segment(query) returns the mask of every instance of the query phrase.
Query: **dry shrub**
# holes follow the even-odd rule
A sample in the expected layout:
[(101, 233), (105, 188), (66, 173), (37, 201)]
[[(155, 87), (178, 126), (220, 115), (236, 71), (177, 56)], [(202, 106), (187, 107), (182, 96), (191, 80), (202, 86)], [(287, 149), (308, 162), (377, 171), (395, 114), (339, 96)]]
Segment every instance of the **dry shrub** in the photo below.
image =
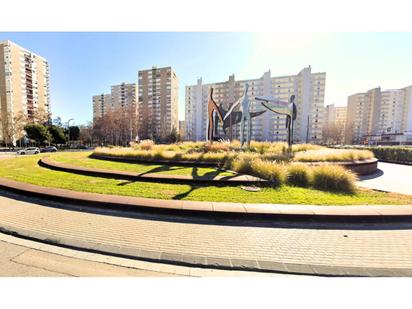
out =
[(305, 164), (290, 164), (287, 168), (287, 183), (290, 185), (304, 187), (308, 187), (312, 182), (313, 175), (312, 170), (312, 168)]
[(350, 161), (365, 160), (373, 158), (374, 156), (372, 152), (367, 150), (345, 149), (332, 149), (324, 148), (319, 150), (310, 150), (302, 152), (295, 153), (294, 158), (295, 161), (308, 162), (321, 162), (325, 161), (330, 162), (346, 161)]
[(251, 174), (260, 178), (268, 180), (272, 186), (277, 187), (285, 183), (286, 177), (286, 172), (285, 168), (283, 164), (277, 164), (269, 161), (258, 159), (254, 159), (250, 161)]
[(332, 191), (339, 191), (347, 193), (356, 193), (356, 187), (355, 183), (357, 179), (356, 175), (342, 167), (337, 165), (321, 165), (313, 168), (313, 186), (318, 189)]
[(152, 140), (148, 139), (146, 140), (142, 140), (139, 144), (139, 148), (142, 150), (151, 150), (153, 147), (155, 143)]

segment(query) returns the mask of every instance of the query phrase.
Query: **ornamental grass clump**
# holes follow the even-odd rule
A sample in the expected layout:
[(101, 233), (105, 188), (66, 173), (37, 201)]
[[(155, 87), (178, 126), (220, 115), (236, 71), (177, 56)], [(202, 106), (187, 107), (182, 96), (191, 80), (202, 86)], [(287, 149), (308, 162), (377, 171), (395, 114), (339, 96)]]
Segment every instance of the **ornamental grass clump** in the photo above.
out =
[(286, 177), (286, 170), (283, 164), (279, 164), (272, 162), (260, 159), (254, 159), (250, 161), (251, 174), (255, 176), (269, 181), (272, 186), (276, 187), (280, 186), (285, 183)]
[(294, 186), (304, 187), (308, 187), (312, 182), (313, 176), (313, 172), (311, 167), (305, 164), (290, 164), (287, 168), (287, 181), (286, 179), (287, 184)]
[(374, 156), (372, 152), (367, 150), (345, 149), (333, 149), (323, 148), (316, 150), (309, 150), (295, 153), (294, 157), (294, 161), (307, 162), (325, 162), (352, 161), (365, 160), (373, 158)]
[(154, 144), (154, 142), (152, 140), (148, 139), (146, 140), (142, 140), (139, 144), (139, 148), (142, 150), (151, 150), (153, 148)]
[(340, 166), (334, 165), (322, 165), (313, 167), (313, 187), (317, 189), (323, 190), (334, 191), (338, 191), (352, 194), (356, 192), (356, 187), (355, 183), (357, 179), (354, 173), (351, 172)]
[(256, 158), (256, 154), (243, 154), (241, 155), (237, 155), (237, 156), (230, 159), (226, 162), (225, 166), (234, 171), (239, 173), (252, 175), (253, 173), (251, 166), (251, 164), (252, 160)]

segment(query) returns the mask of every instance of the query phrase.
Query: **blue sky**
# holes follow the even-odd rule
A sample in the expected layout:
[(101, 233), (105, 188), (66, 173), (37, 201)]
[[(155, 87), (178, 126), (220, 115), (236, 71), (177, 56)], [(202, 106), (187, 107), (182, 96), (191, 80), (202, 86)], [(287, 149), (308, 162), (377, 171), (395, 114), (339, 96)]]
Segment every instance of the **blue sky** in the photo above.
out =
[(92, 119), (92, 95), (110, 91), (110, 85), (126, 82), (137, 82), (137, 70), (151, 68), (153, 64), (159, 67), (172, 65), (180, 79), (179, 113), (181, 120), (184, 116), (184, 86), (195, 84), (198, 78), (202, 77), (204, 82), (216, 82), (225, 80), (234, 72), (236, 79), (258, 78), (270, 68), (272, 76), (296, 74), (305, 66), (311, 65), (313, 72), (327, 72), (325, 104), (345, 105), (348, 95), (379, 86), (383, 88), (399, 88), (412, 84), (412, 33), (208, 33), (204, 32), (190, 33), (160, 33), (108, 32), (91, 33), (81, 32), (75, 33), (65, 32), (9, 33), (1, 32), (0, 41), (8, 39), (44, 57), (49, 61), (51, 74), (51, 100), (53, 117), (60, 116), (65, 120), (74, 118), (76, 124), (82, 124)]

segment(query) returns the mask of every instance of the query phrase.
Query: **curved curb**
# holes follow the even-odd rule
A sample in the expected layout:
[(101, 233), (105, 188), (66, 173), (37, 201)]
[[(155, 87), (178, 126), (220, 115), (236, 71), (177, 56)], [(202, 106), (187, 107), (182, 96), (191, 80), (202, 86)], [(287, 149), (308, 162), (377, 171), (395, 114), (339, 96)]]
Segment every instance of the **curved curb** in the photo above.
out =
[(233, 184), (246, 184), (265, 183), (268, 181), (249, 175), (242, 175), (238, 174), (233, 176), (197, 176), (197, 177), (182, 175), (172, 175), (153, 173), (138, 173), (125, 171), (102, 169), (84, 167), (66, 164), (53, 161), (48, 157), (44, 157), (39, 160), (39, 164), (40, 166), (56, 170), (79, 174), (90, 176), (106, 177), (131, 180), (153, 181), (176, 182), (188, 182), (203, 183), (207, 182)]
[(323, 216), (330, 217), (370, 217), (377, 218), (397, 216), (412, 216), (412, 205), (396, 206), (389, 205), (359, 206), (335, 206), (299, 205), (277, 204), (260, 204), (238, 203), (214, 202), (179, 200), (168, 200), (103, 194), (73, 191), (65, 189), (46, 187), (0, 178), (0, 187), (28, 194), (56, 200), (65, 200), (90, 204), (107, 209), (111, 207), (120, 210), (149, 210), (161, 212), (188, 213), (199, 213), (212, 215), (227, 214), (238, 216), (300, 216), (308, 217), (309, 216), (319, 217)]
[(356, 161), (350, 162), (352, 161), (332, 162), (327, 161), (311, 162), (310, 162), (299, 161), (291, 163), (294, 164), (301, 163), (313, 166), (328, 165), (338, 165), (350, 170), (355, 173), (359, 175), (368, 175), (373, 173), (377, 171), (378, 159), (375, 158), (361, 161)]
[(150, 160), (146, 160), (132, 157), (128, 157), (110, 156), (100, 155), (92, 153), (88, 156), (91, 158), (110, 161), (126, 162), (135, 163), (157, 164), (174, 165), (190, 166), (211, 167), (216, 167), (220, 165), (219, 162), (213, 162), (191, 161), (182, 161), (162, 160), (154, 159)]

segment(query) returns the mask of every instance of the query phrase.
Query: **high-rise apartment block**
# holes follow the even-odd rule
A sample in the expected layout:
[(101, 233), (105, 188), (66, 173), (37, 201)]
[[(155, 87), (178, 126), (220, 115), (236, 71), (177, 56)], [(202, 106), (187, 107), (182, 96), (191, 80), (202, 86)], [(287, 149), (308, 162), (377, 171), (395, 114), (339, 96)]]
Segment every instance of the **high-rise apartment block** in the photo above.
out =
[(122, 108), (128, 110), (132, 109), (137, 111), (137, 89), (138, 87), (136, 83), (129, 83), (131, 84), (121, 83), (123, 84), (111, 86), (111, 106), (112, 110), (117, 110), (115, 109)]
[[(293, 93), (296, 97), (295, 102), (298, 110), (297, 118), (294, 124), (294, 142), (320, 142), (322, 137), (322, 128), (326, 73), (312, 73), (309, 65), (296, 75), (272, 77), (270, 71), (264, 73), (261, 78), (248, 80), (236, 81), (234, 75), (230, 76), (228, 80), (223, 82), (204, 84), (200, 78), (195, 86), (186, 86), (185, 93), (185, 103), (186, 139), (197, 141), (206, 139), (207, 116), (207, 105), (210, 88), (214, 89), (213, 95), (216, 102), (227, 110), (230, 105), (243, 95), (245, 84), (249, 84), (248, 96), (250, 100), (254, 101), (251, 105), (251, 112), (266, 110), (261, 104), (255, 101), (255, 96), (272, 96), (288, 102)], [(285, 116), (279, 115), (267, 110), (264, 114), (252, 119), (252, 139), (262, 141), (287, 141), (286, 121)], [(239, 139), (240, 131), (240, 124), (234, 126), (229, 134), (234, 139)], [(220, 126), (218, 134), (223, 134)]]
[(364, 93), (360, 93), (354, 94), (348, 97), (347, 117), (346, 125), (345, 142), (349, 144), (354, 143), (370, 143), (374, 140), (380, 139), (383, 135), (399, 135), (410, 134), (412, 131), (412, 86), (399, 89), (393, 89), (382, 91), (380, 87), (372, 89)]
[(10, 129), (14, 124), (14, 118), (21, 114), (28, 118), (29, 120), (34, 118), (39, 111), (50, 113), (49, 67), (47, 60), (40, 56), (10, 41), (4, 41), (0, 43), (0, 111), (1, 115), (0, 124), (0, 139), (4, 142), (13, 142), (22, 137), (20, 132), (14, 132)]
[(126, 84), (125, 82), (120, 84), (111, 86), (111, 94), (102, 94), (93, 96), (93, 122), (102, 117), (106, 114), (110, 112), (114, 113), (119, 112), (123, 112), (128, 114), (132, 118), (136, 118), (135, 121), (137, 121), (137, 84), (135, 83)]
[(330, 104), (330, 105), (325, 106), (325, 111), (323, 124), (325, 125), (330, 124), (334, 124), (338, 126), (340, 126), (344, 128), (346, 122), (347, 108), (346, 106), (335, 106), (334, 104)]
[(165, 138), (174, 130), (179, 131), (178, 110), (178, 87), (179, 83), (177, 75), (171, 67), (166, 67), (162, 68), (152, 67), (152, 69), (138, 71), (139, 94), (138, 99), (139, 127), (139, 138), (144, 139), (148, 138), (155, 140), (160, 140)]
[(111, 107), (111, 96), (110, 94), (106, 94), (102, 94), (93, 96), (92, 101), (93, 99), (93, 122), (96, 122), (97, 120), (105, 115)]

